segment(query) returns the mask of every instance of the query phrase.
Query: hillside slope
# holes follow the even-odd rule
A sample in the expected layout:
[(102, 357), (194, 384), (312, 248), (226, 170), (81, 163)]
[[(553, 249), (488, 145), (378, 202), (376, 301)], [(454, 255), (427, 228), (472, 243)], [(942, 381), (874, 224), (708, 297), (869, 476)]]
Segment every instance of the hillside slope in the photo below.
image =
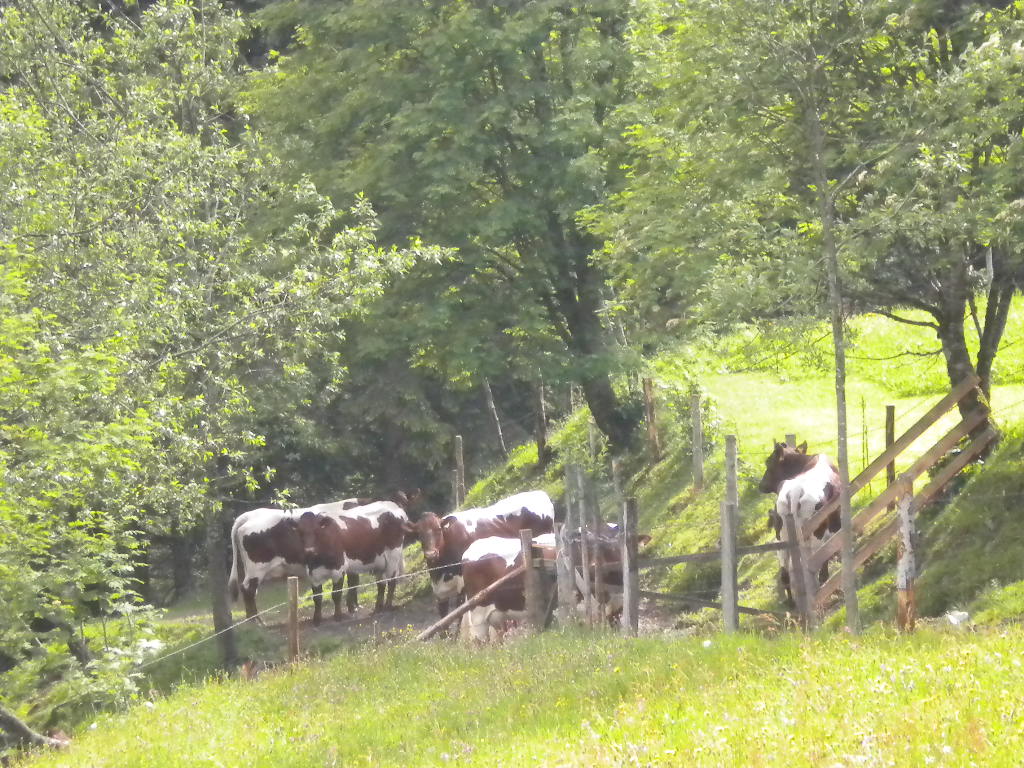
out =
[[(718, 505), (724, 494), (721, 444), (727, 432), (739, 436), (741, 544), (770, 541), (766, 521), (772, 500), (755, 489), (773, 440), (792, 432), (812, 450), (835, 454), (835, 397), (827, 335), (810, 330), (804, 347), (753, 331), (740, 331), (711, 346), (687, 348), (661, 355), (650, 363), (658, 394), (658, 415), (664, 451), (660, 462), (651, 464), (640, 450), (623, 461), (628, 494), (638, 497), (642, 528), (653, 536), (648, 553), (659, 556), (716, 548), (719, 533)], [(919, 519), (925, 545), (920, 596), (923, 614), (935, 616), (953, 607), (982, 612), (978, 620), (1002, 620), (1024, 604), (1024, 530), (1016, 514), (1024, 498), (1021, 482), (1024, 453), (1019, 427), (1024, 418), (1024, 304), (1017, 301), (993, 378), (992, 412), (1007, 438), (985, 465), (972, 467), (955, 486), (964, 493), (929, 509)], [(942, 357), (930, 354), (937, 346), (928, 332), (871, 315), (853, 320), (848, 393), (852, 476), (885, 448), (885, 405), (895, 405), (898, 436), (949, 390)], [(607, 455), (590, 456), (585, 408), (568, 419), (551, 438), (557, 457), (542, 478), (536, 474), (534, 446), (520, 446), (506, 465), (475, 484), (468, 503), (484, 502), (538, 483), (554, 495), (562, 496), (564, 465), (572, 460), (590, 468), (598, 479), (603, 516), (615, 520), (619, 513), (607, 474)], [(679, 566), (641, 574), (648, 587), (707, 597), (717, 596), (719, 578), (716, 564)], [(776, 560), (765, 556), (744, 558), (740, 564), (741, 603), (758, 607), (781, 608), (775, 582)], [(870, 562), (861, 577), (867, 621), (891, 617), (893, 547)], [(705, 394), (706, 483), (699, 493), (692, 488), (688, 392), (696, 386)], [(954, 409), (916, 441), (897, 462), (898, 473), (959, 420)], [(717, 621), (717, 614), (707, 611), (682, 617), (685, 625)], [(854, 500), (856, 508), (882, 489), (885, 480), (876, 480)]]

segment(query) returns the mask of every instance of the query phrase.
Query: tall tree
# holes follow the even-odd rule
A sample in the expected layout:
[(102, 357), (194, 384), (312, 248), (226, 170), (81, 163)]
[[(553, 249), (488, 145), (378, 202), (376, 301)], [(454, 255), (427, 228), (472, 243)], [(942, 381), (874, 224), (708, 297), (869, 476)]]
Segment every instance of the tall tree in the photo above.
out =
[[(382, 236), (399, 243), (413, 233), (458, 250), (458, 258), (417, 277), (441, 289), (424, 291), (433, 305), (453, 298), (473, 300), (508, 327), (532, 328), (540, 316), (544, 335), (558, 341), (569, 358), (569, 374), (579, 383), (599, 427), (620, 447), (628, 442), (638, 417), (635, 409), (624, 406), (611, 383), (617, 362), (602, 317), (606, 307), (606, 279), (592, 255), (599, 242), (576, 223), (577, 211), (604, 198), (619, 172), (600, 152), (615, 138), (608, 119), (625, 94), (630, 65), (624, 38), (629, 21), (628, 6), (610, 1), (571, 6), (548, 0), (526, 4), (428, 2), (419, 4), (390, 0), (379, 3), (290, 3), (270, 8), (264, 15), (267, 24), (300, 24), (297, 47), (255, 90), (255, 102), (289, 156), (337, 200), (363, 191), (381, 213)], [(318, 112), (311, 119), (306, 111), (312, 103)]]
[[(223, 497), (243, 493), (256, 482), (269, 413), (282, 434), (306, 397), (310, 354), (415, 255), (376, 247), (373, 213), (363, 201), (343, 215), (307, 183), (293, 186), (280, 182), (275, 161), (230, 102), (239, 82), (236, 44), (246, 26), (215, 4), (168, 0), (132, 17), (86, 9), (80, 2), (20, 0), (0, 8), (0, 180), (7, 193), (0, 203), (0, 308), (0, 462), (5, 478), (0, 493), (0, 637), (7, 664), (59, 666), (66, 679), (98, 693), (119, 689), (134, 655), (107, 654), (87, 665), (42, 656), (39, 632), (60, 631), (80, 663), (88, 653), (74, 643), (78, 626), (94, 609), (115, 613), (136, 600), (130, 575), (146, 535), (169, 524), (207, 521), (214, 535), (210, 571), (214, 585), (227, 569), (217, 538)], [(257, 240), (256, 222), (277, 205), (286, 205), (297, 214)], [(231, 621), (221, 589), (213, 590), (222, 628)], [(93, 679), (108, 666), (114, 678)]]

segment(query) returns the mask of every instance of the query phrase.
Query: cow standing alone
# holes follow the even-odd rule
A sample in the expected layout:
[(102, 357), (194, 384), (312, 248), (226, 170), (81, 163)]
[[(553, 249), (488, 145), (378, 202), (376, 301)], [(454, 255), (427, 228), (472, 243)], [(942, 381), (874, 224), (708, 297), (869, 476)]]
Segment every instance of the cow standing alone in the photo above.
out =
[[(794, 449), (784, 443), (775, 442), (773, 451), (766, 460), (766, 471), (759, 484), (759, 490), (765, 493), (777, 493), (775, 507), (769, 514), (770, 524), (774, 527), (777, 540), (786, 541), (784, 521), (785, 515), (792, 515), (797, 526), (801, 526), (817, 512), (838, 495), (841, 481), (838, 470), (831, 462), (826, 454), (807, 455), (807, 442)], [(836, 510), (814, 532), (815, 538), (822, 540), (828, 532), (837, 532), (840, 528), (840, 516)], [(793, 603), (787, 566), (787, 553), (780, 551), (780, 581), (785, 590), (788, 602)], [(818, 580), (822, 583), (828, 578), (828, 562), (822, 565)]]

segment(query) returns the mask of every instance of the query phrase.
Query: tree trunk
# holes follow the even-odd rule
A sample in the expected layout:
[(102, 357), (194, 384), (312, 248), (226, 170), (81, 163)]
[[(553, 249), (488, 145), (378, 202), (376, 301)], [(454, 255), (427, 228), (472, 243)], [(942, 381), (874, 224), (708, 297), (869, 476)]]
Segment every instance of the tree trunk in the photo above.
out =
[(230, 669), (236, 666), (238, 662), (237, 644), (232, 624), (231, 607), (228, 594), (228, 569), (229, 555), (220, 506), (216, 505), (207, 515), (206, 545), (209, 583), (214, 629), (218, 633), (218, 639), (225, 668)]
[(487, 407), (495, 426), (499, 446), (503, 456), (508, 457), (508, 450), (503, 436), (503, 432), (500, 418), (496, 408), (492, 390), (488, 378), (484, 377), (483, 385)]
[(1013, 281), (994, 279), (989, 286), (984, 326), (979, 342), (979, 349), (977, 359), (977, 373), (981, 381), (980, 386), (986, 398), (990, 398), (992, 367), (1004, 332), (1013, 295), (1016, 287)]
[(567, 241), (564, 231), (553, 234), (558, 246), (572, 251), (575, 255), (560, 278), (554, 297), (557, 307), (552, 307), (564, 320), (563, 339), (572, 358), (572, 369), (596, 424), (608, 438), (614, 451), (619, 452), (628, 448), (640, 418), (640, 413), (631, 414), (619, 401), (613, 389), (608, 362), (610, 351), (600, 313), (603, 277), (589, 262), (590, 248), (571, 232)]
[(32, 746), (44, 746), (56, 748), (62, 748), (67, 746), (68, 742), (43, 735), (33, 730), (11, 711), (0, 705), (0, 730), (10, 735), (15, 743), (22, 743)]
[[(966, 265), (958, 263), (951, 268), (946, 288), (942, 293), (940, 309), (935, 316), (938, 324), (937, 335), (940, 341), (951, 387), (955, 386), (966, 377), (977, 374), (966, 343), (965, 318), (969, 288), (967, 284)], [(977, 390), (973, 390), (958, 402), (958, 407), (961, 417), (966, 417), (979, 408), (984, 406)], [(988, 420), (971, 432), (972, 436), (979, 434), (989, 427)], [(994, 343), (998, 346), (998, 340)]]
[(808, 109), (807, 116), (818, 195), (819, 210), (822, 226), (822, 241), (828, 281), (830, 309), (835, 361), (835, 386), (837, 407), (838, 459), (840, 479), (840, 498), (842, 582), (846, 612), (846, 626), (853, 635), (860, 632), (859, 606), (857, 602), (851, 502), (849, 480), (847, 409), (845, 383), (845, 346), (842, 295), (838, 256), (834, 230), (835, 218), (834, 202), (825, 164), (825, 133), (816, 106), (812, 105)]
[[(179, 600), (185, 597), (191, 590), (194, 585), (193, 576), (193, 560), (195, 549), (192, 532), (182, 533), (176, 525), (172, 530), (169, 546), (172, 559), (171, 567), (172, 573), (172, 591), (174, 600)], [(164, 604), (171, 602), (165, 599)]]

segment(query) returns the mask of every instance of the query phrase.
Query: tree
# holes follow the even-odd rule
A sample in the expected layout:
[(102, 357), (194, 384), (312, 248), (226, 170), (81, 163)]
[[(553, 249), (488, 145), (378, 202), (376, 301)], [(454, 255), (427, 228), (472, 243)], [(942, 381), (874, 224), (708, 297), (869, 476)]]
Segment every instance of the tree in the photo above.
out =
[[(518, 5), (432, 2), (416, 5), (390, 0), (382, 3), (292, 3), (270, 8), (262, 17), (269, 26), (301, 23), (296, 50), (264, 76), (253, 101), (290, 159), (311, 174), (321, 188), (338, 200), (363, 191), (381, 213), (382, 237), (395, 244), (413, 233), (459, 251), (457, 258), (415, 276), (442, 290), (427, 292), (433, 306), (447, 301), (477, 307), (478, 316), (490, 315), (487, 325), (536, 331), (543, 347), (555, 340), (569, 357), (568, 375), (580, 384), (600, 428), (619, 446), (627, 444), (639, 415), (621, 402), (610, 380), (617, 364), (603, 320), (607, 297), (604, 274), (591, 256), (599, 242), (576, 223), (577, 211), (604, 198), (618, 176), (617, 168), (599, 153), (615, 139), (608, 117), (626, 93), (630, 65), (624, 41), (629, 16), (620, 3), (604, 2), (575, 7), (549, 1)], [(319, 112), (310, 120), (304, 109), (315, 103)], [(503, 370), (481, 371), (494, 377)]]
[[(214, 4), (166, 0), (133, 17), (86, 9), (69, 0), (44, 4), (23, 0), (0, 9), (0, 181), (8, 192), (0, 206), (2, 325), (0, 329), (0, 458), (6, 482), (0, 491), (1, 569), (0, 633), (8, 665), (43, 664), (40, 632), (63, 632), (78, 663), (60, 662), (62, 677), (103, 696), (96, 677), (106, 663), (120, 682), (135, 655), (93, 657), (74, 644), (79, 625), (96, 611), (118, 613), (138, 600), (130, 576), (146, 536), (173, 523), (206, 522), (211, 533), (210, 572), (220, 627), (231, 623), (225, 595), (216, 582), (227, 574), (220, 541), (222, 499), (244, 493), (257, 481), (270, 408), (282, 434), (308, 397), (306, 361), (338, 324), (379, 293), (384, 282), (426, 251), (380, 249), (374, 241), (375, 218), (364, 200), (341, 214), (309, 184), (284, 185), (275, 162), (231, 100), (240, 82), (235, 45), (246, 27)], [(257, 223), (279, 204), (297, 213), (257, 239)]]

